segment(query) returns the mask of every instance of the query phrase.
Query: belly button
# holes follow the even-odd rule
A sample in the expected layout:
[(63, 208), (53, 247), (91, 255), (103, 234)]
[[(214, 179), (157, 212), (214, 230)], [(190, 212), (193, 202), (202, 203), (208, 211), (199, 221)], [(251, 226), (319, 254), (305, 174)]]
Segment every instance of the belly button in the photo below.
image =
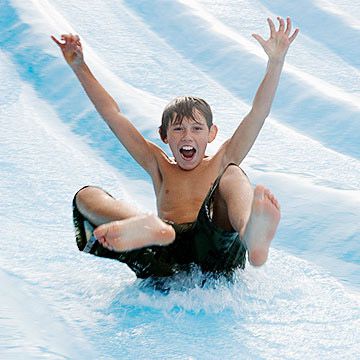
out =
[(165, 192), (167, 195), (169, 192), (169, 190), (167, 188)]

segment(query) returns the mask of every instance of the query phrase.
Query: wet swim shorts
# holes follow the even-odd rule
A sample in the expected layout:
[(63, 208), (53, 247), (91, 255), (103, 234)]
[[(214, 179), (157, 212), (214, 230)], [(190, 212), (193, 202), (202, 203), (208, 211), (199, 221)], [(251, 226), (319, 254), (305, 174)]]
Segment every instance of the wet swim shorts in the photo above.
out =
[(204, 201), (196, 221), (192, 223), (180, 224), (168, 222), (174, 229), (176, 233), (176, 240), (168, 246), (153, 246), (120, 253), (106, 249), (93, 238), (87, 241), (86, 231), (91, 231), (94, 227), (79, 211), (75, 202), (76, 194), (73, 200), (73, 220), (75, 228), (77, 247), (81, 250), (97, 256), (117, 260), (126, 264), (133, 270), (138, 278), (161, 277), (170, 276), (179, 271), (190, 271), (192, 264), (198, 264), (203, 272), (222, 275), (231, 275), (235, 268), (245, 268), (246, 250), (237, 232), (226, 231), (218, 227), (212, 220), (212, 206), (215, 192), (218, 187), (222, 174), (215, 180)]

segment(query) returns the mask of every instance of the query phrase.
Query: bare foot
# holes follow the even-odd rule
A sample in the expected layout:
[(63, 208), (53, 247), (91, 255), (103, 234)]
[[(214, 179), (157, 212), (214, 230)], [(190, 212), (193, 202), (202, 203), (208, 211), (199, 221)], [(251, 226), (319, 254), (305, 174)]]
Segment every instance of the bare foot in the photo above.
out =
[(255, 187), (251, 214), (247, 225), (244, 237), (248, 251), (249, 261), (252, 265), (257, 266), (264, 264), (267, 259), (270, 244), (275, 234), (276, 229), (280, 220), (280, 207), (278, 202), (269, 190), (260, 185)]
[(97, 227), (94, 231), (94, 235), (101, 245), (111, 250), (120, 252), (132, 250), (153, 245), (167, 245), (173, 242), (175, 238), (175, 232), (172, 226), (165, 223), (155, 215), (151, 214), (152, 215), (146, 215), (138, 216), (123, 220), (111, 222)]

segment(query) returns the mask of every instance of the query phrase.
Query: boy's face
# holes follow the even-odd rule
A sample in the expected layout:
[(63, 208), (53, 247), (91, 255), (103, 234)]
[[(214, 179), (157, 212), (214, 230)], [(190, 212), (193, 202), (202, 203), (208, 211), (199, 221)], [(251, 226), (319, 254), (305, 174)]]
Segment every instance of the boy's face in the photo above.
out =
[(209, 130), (206, 120), (202, 114), (196, 111), (195, 116), (196, 121), (190, 118), (184, 118), (181, 124), (177, 123), (170, 123), (167, 132), (167, 136), (164, 142), (168, 143), (178, 165), (185, 170), (191, 170), (200, 164), (204, 157), (207, 144), (214, 140), (217, 132), (217, 127), (213, 124)]

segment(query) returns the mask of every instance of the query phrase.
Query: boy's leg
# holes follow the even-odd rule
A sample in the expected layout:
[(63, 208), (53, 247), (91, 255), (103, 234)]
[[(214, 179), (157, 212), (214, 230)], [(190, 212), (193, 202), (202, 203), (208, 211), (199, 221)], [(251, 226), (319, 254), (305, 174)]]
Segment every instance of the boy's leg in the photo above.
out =
[(215, 192), (213, 212), (213, 220), (217, 225), (225, 230), (230, 230), (234, 229), (238, 232), (248, 251), (249, 260), (252, 265), (259, 266), (263, 264), (267, 259), (270, 243), (273, 238), (280, 219), (280, 208), (276, 198), (272, 195), (270, 191), (262, 186), (258, 186), (253, 190), (247, 177), (237, 165), (230, 165), (225, 171), (220, 180), (218, 191)]
[[(93, 187), (86, 187), (78, 192), (75, 199), (78, 210), (88, 221), (98, 227), (94, 230), (94, 234), (98, 241), (106, 248), (110, 250), (121, 251), (127, 251), (153, 245), (166, 245), (172, 242), (175, 238), (175, 232), (173, 228), (159, 219), (156, 215), (148, 214), (142, 214), (130, 205), (123, 201), (115, 199), (99, 188)], [(101, 226), (101, 225), (111, 222), (109, 225)]]
[(80, 190), (79, 190), (75, 197), (76, 204), (79, 211), (86, 219), (96, 226), (102, 225), (102, 224), (117, 220), (121, 220), (140, 215), (137, 209), (124, 201), (115, 199), (103, 190), (99, 188), (91, 186), (88, 186)]

